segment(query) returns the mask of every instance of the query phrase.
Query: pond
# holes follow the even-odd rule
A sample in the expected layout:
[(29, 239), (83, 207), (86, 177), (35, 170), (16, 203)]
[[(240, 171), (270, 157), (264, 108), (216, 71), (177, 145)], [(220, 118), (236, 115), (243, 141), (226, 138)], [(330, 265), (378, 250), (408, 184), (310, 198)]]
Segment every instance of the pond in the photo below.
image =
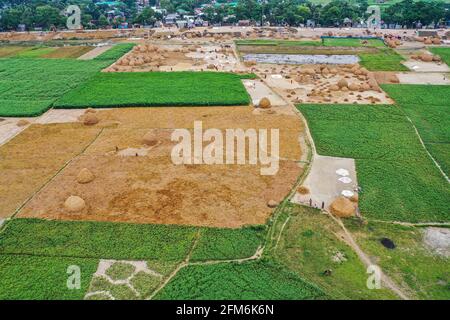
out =
[(315, 55), (293, 54), (247, 54), (243, 56), (244, 61), (255, 61), (259, 63), (286, 64), (355, 64), (359, 62), (359, 57), (355, 55)]

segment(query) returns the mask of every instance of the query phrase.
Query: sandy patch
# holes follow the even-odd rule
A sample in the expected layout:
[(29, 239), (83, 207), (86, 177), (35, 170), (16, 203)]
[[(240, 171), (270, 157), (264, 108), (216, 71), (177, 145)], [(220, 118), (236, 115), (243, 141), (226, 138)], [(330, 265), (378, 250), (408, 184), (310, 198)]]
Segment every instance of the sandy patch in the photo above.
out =
[(424, 230), (424, 236), (423, 240), (426, 246), (432, 250), (436, 254), (446, 257), (450, 257), (450, 229), (446, 228), (429, 227)]

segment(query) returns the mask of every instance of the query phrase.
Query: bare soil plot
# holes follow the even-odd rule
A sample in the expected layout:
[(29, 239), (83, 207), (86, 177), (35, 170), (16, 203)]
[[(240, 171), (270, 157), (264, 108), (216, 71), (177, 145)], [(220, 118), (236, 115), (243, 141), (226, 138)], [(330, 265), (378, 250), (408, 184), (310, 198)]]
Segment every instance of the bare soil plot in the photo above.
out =
[(11, 216), (19, 206), (35, 192), (68, 161), (82, 151), (95, 137), (100, 130), (96, 128), (83, 128), (78, 124), (62, 124), (60, 125), (32, 125), (9, 142), (0, 148), (0, 170), (2, 174), (0, 176), (0, 216), (2, 218)]
[(31, 47), (23, 46), (11, 46), (7, 45), (9, 46), (0, 46), (0, 58), (12, 57), (20, 53), (31, 49)]
[(41, 58), (58, 58), (56, 59), (65, 58), (78, 58), (83, 55), (87, 53), (93, 49), (93, 47), (89, 46), (65, 46), (67, 47), (62, 47), (58, 48), (55, 50), (46, 54), (42, 55)]
[[(239, 227), (244, 225), (265, 223), (272, 211), (267, 204), (270, 200), (281, 201), (293, 186), (302, 168), (295, 160), (300, 159), (301, 153), (298, 137), (303, 131), (300, 120), (295, 116), (266, 114), (254, 115), (251, 108), (240, 107), (198, 108), (171, 108), (105, 110), (96, 113), (101, 120), (97, 127), (106, 127), (96, 140), (82, 156), (77, 157), (19, 213), (19, 217), (31, 217), (70, 220), (112, 221), (146, 223), (177, 224), (222, 227)], [(260, 165), (174, 165), (169, 155), (175, 143), (169, 139), (173, 128), (183, 128), (192, 129), (195, 120), (202, 120), (204, 128), (265, 128), (280, 128), (280, 154), (282, 159), (278, 173), (273, 176), (261, 176)], [(69, 195), (78, 195), (86, 201), (86, 208), (77, 213), (70, 213), (62, 206)], [(95, 180), (86, 184), (77, 184), (76, 177), (82, 168), (88, 168), (95, 176)], [(142, 137), (151, 130), (158, 143), (150, 147), (143, 144)], [(96, 129), (90, 127), (80, 127), (79, 131)]]

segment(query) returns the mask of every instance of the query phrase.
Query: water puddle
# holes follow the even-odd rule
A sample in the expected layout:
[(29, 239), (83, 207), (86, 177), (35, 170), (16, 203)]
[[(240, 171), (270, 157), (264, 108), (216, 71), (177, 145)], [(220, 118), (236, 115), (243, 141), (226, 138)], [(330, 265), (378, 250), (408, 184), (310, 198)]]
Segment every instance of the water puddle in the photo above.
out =
[(242, 57), (246, 61), (255, 61), (259, 63), (286, 64), (355, 64), (359, 62), (359, 57), (355, 55), (314, 55), (292, 54), (247, 54)]

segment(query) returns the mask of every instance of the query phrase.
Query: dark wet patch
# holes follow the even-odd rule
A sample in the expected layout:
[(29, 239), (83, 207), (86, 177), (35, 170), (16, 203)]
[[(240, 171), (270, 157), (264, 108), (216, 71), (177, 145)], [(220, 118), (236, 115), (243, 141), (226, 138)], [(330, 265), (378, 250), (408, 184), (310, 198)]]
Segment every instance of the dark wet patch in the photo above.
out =
[(390, 239), (388, 238), (384, 238), (380, 239), (380, 243), (386, 248), (389, 249), (395, 249), (396, 247), (395, 243)]

